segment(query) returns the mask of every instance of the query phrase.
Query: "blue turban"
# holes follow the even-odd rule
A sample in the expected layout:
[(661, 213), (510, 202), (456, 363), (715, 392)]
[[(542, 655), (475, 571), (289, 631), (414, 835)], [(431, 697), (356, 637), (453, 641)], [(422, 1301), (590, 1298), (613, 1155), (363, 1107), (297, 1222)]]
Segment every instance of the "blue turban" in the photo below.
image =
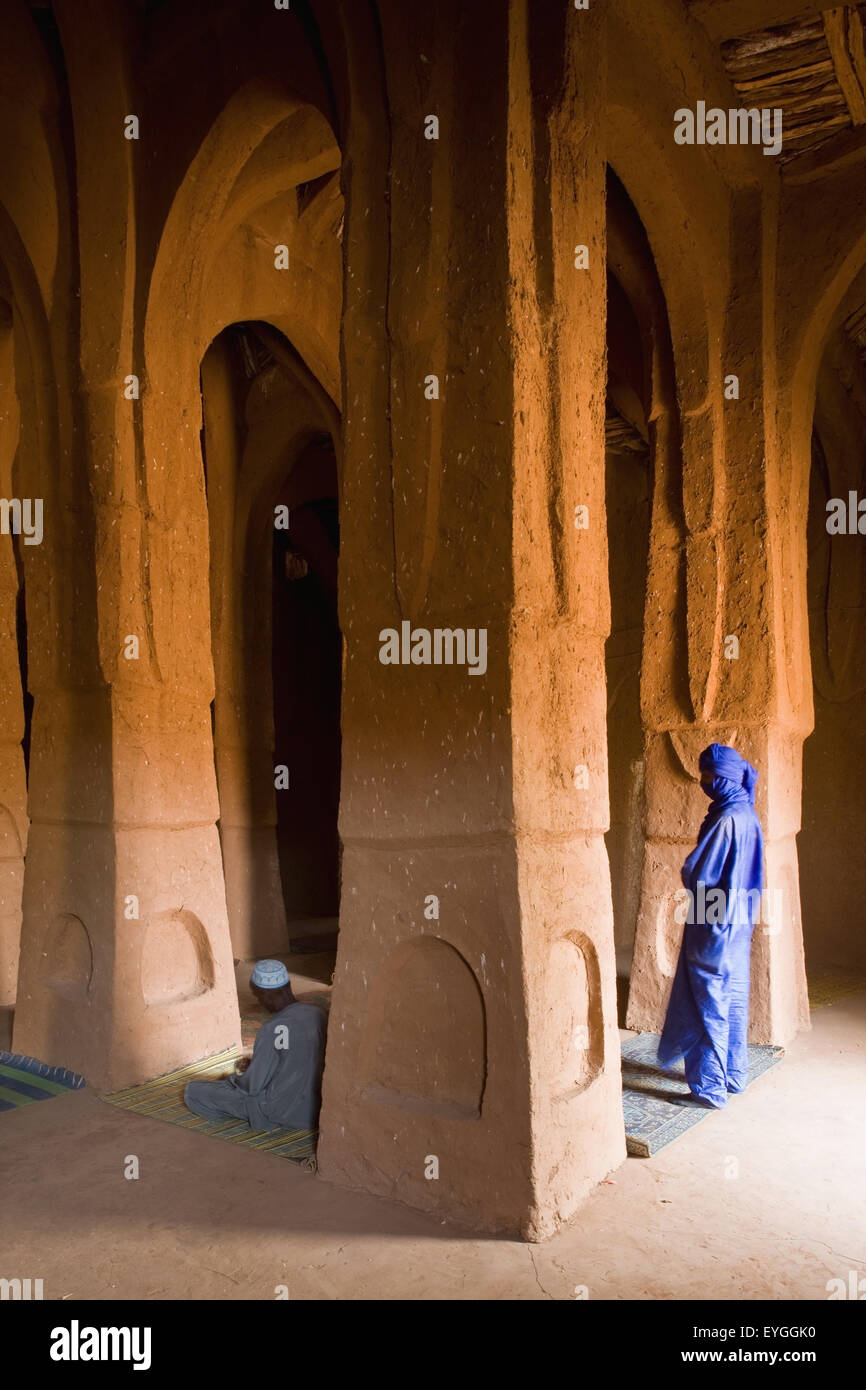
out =
[(755, 767), (745, 759), (732, 746), (714, 743), (703, 750), (699, 758), (699, 768), (701, 772), (711, 772), (715, 778), (722, 778), (745, 790), (750, 804), (754, 806), (755, 794), (755, 787), (758, 777), (758, 773)]
[(289, 974), (285, 964), (273, 959), (265, 959), (256, 964), (251, 975), (251, 983), (260, 988), (269, 989), (282, 987), (289, 983)]

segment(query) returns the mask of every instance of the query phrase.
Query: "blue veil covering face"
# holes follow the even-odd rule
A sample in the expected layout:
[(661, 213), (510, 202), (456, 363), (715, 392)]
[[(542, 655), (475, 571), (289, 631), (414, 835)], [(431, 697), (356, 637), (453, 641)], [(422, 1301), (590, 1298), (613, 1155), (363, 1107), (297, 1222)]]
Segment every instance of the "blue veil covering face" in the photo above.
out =
[(700, 828), (697, 845), (682, 866), (682, 882), (690, 895), (680, 954), (657, 1056), (664, 1067), (683, 1056), (689, 1088), (697, 1100), (718, 1109), (726, 1104), (728, 1094), (744, 1090), (748, 1073), (747, 1044), (751, 941), (763, 887), (763, 835), (753, 804), (757, 770), (728, 745), (712, 744), (700, 755), (699, 768), (711, 780), (702, 784), (712, 803)]

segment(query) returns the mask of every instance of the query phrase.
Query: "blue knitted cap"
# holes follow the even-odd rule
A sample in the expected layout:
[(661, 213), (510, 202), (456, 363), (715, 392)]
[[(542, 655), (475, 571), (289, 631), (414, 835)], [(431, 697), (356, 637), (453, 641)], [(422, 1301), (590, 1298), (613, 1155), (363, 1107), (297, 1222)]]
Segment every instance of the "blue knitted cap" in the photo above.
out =
[(277, 960), (266, 959), (256, 963), (251, 975), (251, 983), (263, 989), (277, 988), (289, 984), (289, 974), (286, 966)]

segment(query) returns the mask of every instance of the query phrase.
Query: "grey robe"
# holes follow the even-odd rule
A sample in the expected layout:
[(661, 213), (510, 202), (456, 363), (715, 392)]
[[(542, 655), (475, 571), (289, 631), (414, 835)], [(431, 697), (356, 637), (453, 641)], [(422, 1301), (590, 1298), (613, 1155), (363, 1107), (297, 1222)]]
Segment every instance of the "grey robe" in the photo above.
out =
[(315, 1004), (295, 1002), (263, 1023), (255, 1039), (252, 1062), (246, 1072), (218, 1082), (189, 1082), (184, 1093), (184, 1100), (189, 1109), (206, 1119), (244, 1118), (254, 1130), (314, 1130), (317, 1126), (327, 1018)]

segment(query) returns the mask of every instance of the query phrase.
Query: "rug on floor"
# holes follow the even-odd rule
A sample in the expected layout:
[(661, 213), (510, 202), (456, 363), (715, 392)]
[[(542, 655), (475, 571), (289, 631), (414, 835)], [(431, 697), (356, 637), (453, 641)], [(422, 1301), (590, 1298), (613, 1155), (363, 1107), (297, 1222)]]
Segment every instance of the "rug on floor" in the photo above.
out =
[(100, 1099), (111, 1105), (233, 1143), (240, 1144), (290, 1160), (311, 1169), (315, 1168), (315, 1131), (278, 1130), (265, 1132), (251, 1130), (245, 1122), (235, 1119), (223, 1121), (208, 1121), (192, 1113), (184, 1104), (183, 1093), (188, 1082), (195, 1080), (219, 1080), (232, 1074), (242, 1050), (235, 1047), (198, 1062), (185, 1066), (157, 1079), (110, 1094), (101, 1095)]
[[(693, 1100), (686, 1083), (682, 1061), (667, 1071), (661, 1069), (657, 1059), (659, 1034), (643, 1033), (622, 1043), (623, 1106), (628, 1155), (649, 1158), (712, 1113), (725, 1113), (711, 1110)], [(747, 1086), (779, 1061), (785, 1055), (782, 1049), (771, 1046), (748, 1046), (749, 1068)], [(732, 1095), (728, 1104), (736, 1104), (738, 1098)]]
[(33, 1102), (47, 1099), (70, 1090), (80, 1089), (86, 1085), (84, 1076), (61, 1067), (52, 1067), (35, 1059), (0, 1050), (0, 1111), (14, 1110)]

